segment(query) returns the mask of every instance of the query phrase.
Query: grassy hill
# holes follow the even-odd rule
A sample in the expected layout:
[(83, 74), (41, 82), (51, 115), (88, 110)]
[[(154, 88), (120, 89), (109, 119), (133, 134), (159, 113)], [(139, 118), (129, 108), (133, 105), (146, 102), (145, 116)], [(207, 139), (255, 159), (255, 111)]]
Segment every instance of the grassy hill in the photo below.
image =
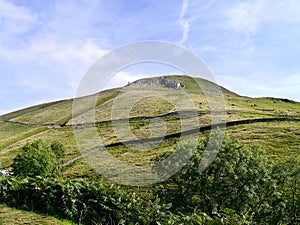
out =
[[(0, 116), (0, 160), (2, 168), (10, 169), (14, 159), (26, 143), (40, 139), (48, 144), (57, 139), (66, 146), (67, 151), (63, 160), (66, 164), (60, 177), (75, 179), (85, 177), (90, 177), (103, 180), (101, 176), (93, 170), (82, 156), (74, 135), (74, 129), (92, 130), (94, 122), (99, 138), (113, 156), (119, 160), (129, 165), (140, 166), (152, 165), (157, 156), (173, 151), (178, 141), (178, 133), (187, 132), (185, 139), (198, 137), (202, 140), (210, 134), (209, 129), (198, 133), (189, 133), (192, 129), (209, 127), (215, 115), (211, 111), (207, 96), (207, 90), (215, 90), (219, 88), (222, 92), (222, 98), (224, 102), (224, 110), (214, 113), (223, 118), (218, 122), (230, 124), (226, 129), (226, 134), (244, 143), (259, 144), (266, 152), (268, 158), (274, 161), (287, 161), (290, 157), (300, 161), (300, 128), (299, 124), (300, 116), (300, 103), (286, 99), (270, 98), (252, 98), (238, 95), (209, 81), (198, 78), (193, 78), (186, 76), (168, 76), (163, 78), (171, 82), (179, 82), (181, 86), (180, 90), (163, 86), (160, 82), (161, 77), (144, 79), (121, 88), (112, 89), (75, 100), (82, 103), (75, 113), (73, 110), (74, 99), (65, 100), (42, 104)], [(132, 136), (120, 137), (116, 130), (128, 126), (132, 133), (139, 139), (166, 137), (159, 145), (149, 151), (135, 151), (142, 146), (137, 142), (133, 142), (130, 149), (121, 143), (121, 141), (132, 142)], [(22, 212), (1, 206), (0, 210), (1, 216), (0, 222), (10, 223), (10, 218), (19, 217)], [(21, 218), (30, 217), (42, 224), (61, 224), (61, 222), (53, 218), (44, 219), (38, 215), (30, 215), (26, 213)], [(137, 96), (146, 96), (133, 104), (125, 115), (126, 109), (126, 103)], [(166, 127), (164, 131), (152, 134), (151, 129), (160, 129), (162, 125)], [(151, 93), (168, 93), (161, 97)], [(192, 106), (186, 103), (188, 99), (192, 102)], [(90, 106), (89, 102), (93, 102), (96, 98), (95, 104)], [(204, 90), (198, 87), (197, 83), (206, 89)], [(243, 121), (245, 122), (230, 123), (234, 121)], [(184, 98), (178, 93), (184, 93)], [(270, 119), (265, 121), (256, 119)], [(91, 145), (90, 149), (97, 147)], [(125, 104), (119, 104), (122, 100)]]
[[(73, 100), (64, 100), (35, 106), (7, 114), (0, 117), (0, 159), (3, 167), (9, 167), (20, 150), (25, 143), (40, 139), (48, 143), (58, 139), (67, 147), (67, 153), (64, 160), (68, 161), (80, 155), (73, 133), (73, 125), (90, 123), (94, 117), (99, 136), (103, 144), (111, 144), (119, 141), (112, 124), (112, 106), (117, 113), (123, 110), (115, 107), (114, 102), (118, 96), (125, 93), (135, 95), (161, 91), (165, 91), (165, 87), (158, 85), (144, 87), (137, 85), (129, 85), (123, 88), (107, 90), (92, 96), (88, 96), (80, 99), (84, 103), (96, 97), (97, 101), (95, 107), (95, 118), (89, 105), (83, 104), (80, 112), (72, 116), (72, 110)], [(192, 78), (185, 76), (169, 76), (168, 79), (181, 83), (184, 91), (194, 104), (194, 108), (181, 113), (167, 100), (155, 96), (144, 99), (135, 103), (128, 113), (130, 130), (139, 138), (143, 139), (150, 136), (149, 125), (154, 118), (158, 118), (164, 121), (167, 127), (166, 134), (172, 134), (210, 124), (212, 118), (208, 102), (203, 92)], [(240, 125), (228, 128), (225, 132), (230, 136), (236, 137), (242, 141), (262, 144), (268, 151), (272, 157), (283, 158), (291, 154), (297, 155), (300, 138), (299, 122), (292, 121), (288, 122), (278, 122)], [(300, 103), (285, 99), (267, 98), (252, 98), (241, 96), (221, 87), (226, 108), (225, 117), (227, 122), (259, 118), (300, 118)], [(131, 151), (124, 146), (111, 148), (111, 152), (122, 161), (143, 165), (151, 163), (151, 159), (162, 152), (170, 151), (173, 146), (170, 141), (165, 139), (157, 151), (145, 152)], [(70, 176), (83, 175), (91, 172), (82, 159), (68, 166), (64, 174)], [(215, 83), (196, 78), (202, 84), (206, 87), (215, 87)], [(114, 125), (119, 127), (126, 126), (126, 120), (116, 120)], [(167, 91), (174, 99), (178, 102), (176, 98), (176, 89)], [(194, 123), (195, 116), (200, 120), (199, 124)], [(54, 129), (50, 125), (58, 125), (62, 127)], [(184, 121), (185, 126), (181, 127), (181, 120)], [(199, 135), (204, 136), (209, 133), (205, 132)], [(184, 104), (185, 99), (180, 98), (183, 103), (178, 104)]]

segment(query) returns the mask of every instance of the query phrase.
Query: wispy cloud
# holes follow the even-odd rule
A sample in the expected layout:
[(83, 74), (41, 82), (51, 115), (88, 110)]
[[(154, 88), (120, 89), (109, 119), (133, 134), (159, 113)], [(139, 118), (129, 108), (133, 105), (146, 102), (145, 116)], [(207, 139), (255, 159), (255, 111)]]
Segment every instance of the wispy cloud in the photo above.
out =
[[(66, 73), (52, 76), (59, 76), (66, 75), (72, 77), (77, 76), (81, 77), (84, 72), (82, 69), (87, 69), (94, 61), (108, 51), (101, 46), (108, 40), (90, 36), (93, 29), (90, 25), (90, 19), (87, 12), (83, 12), (81, 5), (82, 1), (75, 3), (75, 1), (69, 1), (64, 4), (59, 4), (55, 7), (55, 11), (50, 11), (45, 19), (40, 21), (44, 26), (38, 26), (38, 24), (34, 24), (35, 18), (42, 17), (38, 14), (33, 14), (28, 8), (17, 6), (11, 3), (3, 6), (10, 9), (10, 13), (17, 14), (16, 18), (9, 16), (3, 18), (4, 24), (18, 23), (18, 27), (27, 27), (26, 32), (31, 32), (26, 36), (19, 37), (24, 34), (25, 30), (17, 36), (13, 32), (4, 31), (6, 35), (10, 38), (10, 44), (0, 44), (0, 59), (4, 60), (12, 64), (19, 65), (39, 64), (46, 67), (52, 67), (63, 68)], [(88, 8), (95, 3), (90, 3)], [(79, 70), (82, 74), (78, 74)]]
[(228, 29), (247, 35), (253, 35), (258, 32), (262, 25), (268, 23), (274, 23), (283, 22), (288, 24), (300, 21), (300, 13), (299, 15), (300, 2), (296, 0), (283, 1), (263, 0), (256, 0), (252, 1), (241, 2), (229, 8), (226, 13), (227, 18), (225, 27)]
[(188, 19), (184, 17), (188, 8), (188, 0), (183, 0), (182, 3), (181, 11), (179, 17), (179, 23), (181, 26), (183, 30), (181, 39), (179, 43), (182, 44), (187, 41), (190, 25), (190, 23)]
[(178, 43), (182, 45), (187, 41), (189, 35), (191, 23), (200, 18), (202, 13), (206, 10), (207, 10), (213, 5), (214, 1), (215, 0), (205, 0), (207, 1), (199, 0), (193, 0), (195, 1), (189, 0), (182, 0), (181, 11), (178, 20), (179, 25), (182, 27), (182, 34), (181, 39)]
[(104, 87), (104, 89), (107, 89), (117, 87), (121, 87), (126, 85), (130, 82), (147, 77), (150, 74), (144, 73), (146, 74), (138, 73), (134, 73), (127, 71), (120, 71), (113, 75), (113, 77), (109, 80), (108, 80)]
[(237, 32), (243, 33), (247, 35), (251, 35), (257, 32), (257, 31), (259, 27), (264, 21), (268, 19), (268, 15), (267, 15), (265, 10), (264, 9), (267, 5), (267, 1), (256, 0), (258, 1), (246, 2), (242, 2), (231, 8), (227, 11), (227, 28)]
[[(85, 0), (45, 1), (0, 0), (0, 94), (1, 110), (18, 108), (44, 100), (51, 100), (73, 96), (82, 77), (90, 66), (100, 57), (108, 51), (126, 43), (145, 40), (160, 40), (173, 42), (184, 45), (200, 56), (216, 74), (216, 78), (224, 81), (223, 85), (238, 92), (243, 88), (243, 93), (253, 95), (253, 91), (246, 92), (253, 87), (262, 87), (254, 89), (260, 94), (264, 90), (269, 90), (270, 95), (289, 94), (290, 98), (296, 98), (299, 88), (299, 74), (300, 48), (299, 43), (300, 29), (300, 0), (256, 0), (238, 1), (230, 0), (226, 1), (204, 0), (169, 0), (158, 2), (149, 0), (125, 2), (121, 0), (109, 1)], [(110, 87), (121, 85), (138, 78), (153, 74), (160, 75), (164, 73), (173, 74), (171, 69), (160, 67), (156, 69), (151, 66), (119, 72), (110, 83)], [(247, 80), (251, 80), (251, 85), (247, 85)], [(267, 87), (277, 87), (278, 91), (274, 89)], [(236, 78), (240, 76), (241, 82)]]
[(0, 3), (0, 39), (3, 43), (3, 41), (10, 41), (8, 40), (12, 37), (11, 36), (21, 35), (31, 30), (38, 21), (38, 15), (30, 11), (28, 8), (24, 7), (17, 6), (10, 2), (6, 0), (1, 0)]
[[(94, 2), (87, 2), (85, 10), (81, 9), (84, 1), (68, 1), (63, 4), (59, 2), (49, 10), (34, 12), (27, 7), (14, 4), (14, 3), (3, 0), (0, 4), (0, 63), (2, 83), (0, 85), (2, 92), (0, 99), (4, 108), (12, 102), (14, 102), (16, 108), (39, 102), (39, 99), (59, 99), (73, 96), (82, 77), (90, 66), (108, 50), (103, 47), (107, 43), (107, 39), (98, 37), (91, 25), (91, 19), (89, 14), (86, 10), (92, 10)], [(10, 90), (18, 90), (19, 95), (12, 94)], [(27, 101), (20, 101), (20, 99), (27, 96)]]

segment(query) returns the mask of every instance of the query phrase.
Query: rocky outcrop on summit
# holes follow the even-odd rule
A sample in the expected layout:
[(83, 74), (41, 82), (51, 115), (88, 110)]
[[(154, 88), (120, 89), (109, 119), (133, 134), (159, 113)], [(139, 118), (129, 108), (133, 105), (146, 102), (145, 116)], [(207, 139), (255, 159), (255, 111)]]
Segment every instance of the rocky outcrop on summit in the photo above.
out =
[(151, 78), (138, 80), (128, 84), (127, 86), (153, 86), (160, 85), (166, 88), (175, 89), (179, 89), (183, 87), (184, 87), (181, 83), (167, 78), (161, 77), (157, 78)]

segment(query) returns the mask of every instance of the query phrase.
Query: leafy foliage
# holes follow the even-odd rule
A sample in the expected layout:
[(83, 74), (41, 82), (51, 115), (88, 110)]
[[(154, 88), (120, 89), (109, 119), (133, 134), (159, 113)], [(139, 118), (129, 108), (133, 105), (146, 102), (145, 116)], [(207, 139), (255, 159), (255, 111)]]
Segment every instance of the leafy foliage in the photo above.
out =
[(60, 143), (56, 141), (51, 144), (51, 147), (46, 146), (41, 140), (39, 140), (32, 143), (28, 143), (21, 149), (23, 150), (14, 160), (12, 167), (15, 175), (21, 177), (35, 177), (39, 176), (46, 177), (55, 175), (58, 171), (59, 166), (58, 159), (64, 156), (65, 152), (64, 146)]
[(134, 192), (125, 189), (115, 185), (105, 186), (99, 183), (89, 180), (82, 180), (74, 181), (43, 178), (28, 178), (22, 179), (5, 177), (3, 180), (3, 187), (0, 193), (0, 200), (11, 206), (26, 209), (41, 211), (51, 215), (54, 215), (70, 219), (79, 223), (90, 224), (154, 224), (157, 220), (161, 221), (167, 217), (166, 212), (169, 206), (163, 204), (156, 198), (143, 198)]
[[(166, 183), (157, 187), (156, 192), (163, 202), (172, 204), (171, 211), (187, 214), (191, 214), (198, 210), (213, 218), (214, 223), (227, 224), (235, 224), (239, 221), (269, 224), (278, 224), (284, 222), (296, 221), (296, 212), (292, 213), (293, 211), (298, 210), (299, 202), (295, 202), (294, 198), (289, 200), (283, 198), (284, 189), (289, 188), (292, 193), (299, 193), (298, 184), (292, 183), (296, 181), (295, 172), (282, 172), (287, 170), (282, 167), (277, 169), (276, 173), (271, 163), (264, 158), (264, 152), (257, 146), (243, 145), (236, 141), (226, 138), (220, 149), (219, 153), (213, 163), (203, 172), (199, 172), (199, 165), (202, 158), (202, 154), (208, 145), (208, 141), (202, 142), (196, 144), (191, 142), (181, 146), (184, 148), (197, 149), (190, 162), (183, 168), (181, 172), (172, 178)], [(285, 174), (288, 181), (280, 181), (278, 175)], [(286, 188), (285, 184), (294, 186)], [(290, 208), (287, 207), (287, 202), (290, 202)], [(296, 163), (289, 166), (295, 168)]]
[[(28, 173), (20, 173), (15, 177), (4, 177), (0, 191), (0, 201), (17, 208), (42, 212), (71, 220), (80, 224), (202, 224), (297, 224), (299, 220), (299, 176), (300, 172), (297, 160), (291, 160), (286, 163), (273, 164), (265, 159), (264, 153), (258, 146), (244, 145), (227, 137), (223, 143), (215, 141), (213, 146), (220, 146), (219, 152), (213, 163), (204, 171), (199, 172), (199, 165), (204, 151), (208, 145), (208, 140), (197, 142), (184, 142), (178, 150), (186, 150), (193, 153), (190, 161), (184, 166), (180, 172), (165, 182), (152, 187), (147, 187), (141, 192), (117, 185), (105, 185), (97, 181), (84, 179), (70, 180), (53, 178), (48, 174), (58, 166), (57, 161), (62, 155), (59, 150), (64, 148), (61, 144), (55, 143), (48, 147), (40, 141), (25, 145), (21, 154), (16, 159), (14, 164), (18, 169), (23, 168)], [(29, 152), (37, 162), (44, 162), (39, 157), (51, 156), (54, 161), (48, 160), (48, 171), (42, 173), (34, 174), (29, 166), (20, 167), (21, 163), (27, 164), (32, 162), (29, 159)], [(165, 154), (155, 160), (167, 157)], [(38, 163), (36, 168), (40, 168)]]
[(51, 149), (54, 153), (56, 155), (57, 159), (60, 159), (64, 157), (66, 153), (66, 149), (64, 145), (58, 141), (53, 141), (50, 146)]

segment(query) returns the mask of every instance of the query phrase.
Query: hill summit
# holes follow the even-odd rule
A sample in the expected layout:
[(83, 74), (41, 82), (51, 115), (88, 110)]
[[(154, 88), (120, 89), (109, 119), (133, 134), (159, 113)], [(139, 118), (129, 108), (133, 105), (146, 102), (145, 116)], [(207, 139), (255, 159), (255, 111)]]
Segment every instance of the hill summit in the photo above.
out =
[[(0, 116), (0, 158), (4, 167), (8, 167), (20, 150), (20, 146), (33, 140), (40, 139), (50, 142), (58, 138), (68, 147), (69, 151), (65, 159), (67, 161), (77, 157), (81, 154), (75, 141), (73, 130), (75, 126), (88, 126), (96, 124), (99, 137), (104, 145), (109, 145), (121, 142), (116, 130), (121, 130), (129, 124), (129, 128), (125, 131), (133, 134), (123, 141), (129, 141), (134, 137), (138, 139), (146, 139), (154, 135), (151, 129), (159, 129), (166, 127), (155, 136), (172, 136), (191, 130), (210, 125), (212, 120), (210, 105), (204, 92), (199, 86), (206, 88), (207, 93), (216, 89), (221, 91), (225, 109), (221, 116), (225, 118), (223, 122), (234, 122), (238, 125), (236, 121), (274, 118), (300, 119), (300, 103), (288, 100), (273, 98), (250, 98), (236, 94), (212, 82), (199, 78), (194, 78), (187, 76), (172, 75), (141, 79), (122, 87), (103, 91), (90, 96), (83, 97), (79, 99), (83, 103), (80, 109), (74, 114), (73, 109), (74, 99), (63, 100), (41, 104)], [(138, 96), (142, 97), (130, 107), (127, 114), (124, 114), (125, 104), (133, 100)], [(143, 156), (141, 164), (150, 162), (153, 155), (149, 153), (147, 157)], [(167, 151), (172, 148), (170, 144), (165, 144), (164, 148), (160, 146), (158, 152)], [(193, 104), (181, 109), (176, 105), (184, 105), (188, 100)], [(283, 128), (297, 135), (291, 125)], [(92, 108), (87, 103), (92, 99), (96, 99)], [(169, 99), (151, 93), (164, 93)], [(251, 128), (239, 131), (240, 135)], [(120, 154), (121, 159), (127, 154)], [(179, 94), (184, 93), (184, 98)], [(275, 126), (281, 127), (281, 123)], [(142, 96), (146, 93), (147, 98)], [(293, 139), (300, 137), (296, 135)], [(115, 125), (121, 128), (116, 129)]]

